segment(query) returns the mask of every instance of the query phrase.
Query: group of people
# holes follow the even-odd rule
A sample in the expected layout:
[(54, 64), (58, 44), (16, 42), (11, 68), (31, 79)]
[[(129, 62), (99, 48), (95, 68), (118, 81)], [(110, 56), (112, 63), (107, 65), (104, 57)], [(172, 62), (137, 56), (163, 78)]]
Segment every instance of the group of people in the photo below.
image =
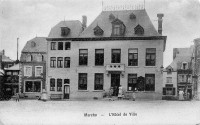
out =
[[(116, 94), (114, 93), (114, 89), (115, 88), (111, 87), (109, 92), (110, 94), (109, 95), (110, 97), (115, 96), (117, 96), (120, 101), (124, 96), (123, 91), (123, 89), (121, 85), (118, 87), (118, 94)], [(134, 91), (132, 97), (133, 95), (133, 101), (135, 101), (136, 95), (135, 97), (135, 93)], [(137, 89), (133, 90), (136, 91), (137, 91)], [(116, 90), (115, 91), (116, 93)]]
[(179, 100), (186, 100), (190, 99), (190, 93), (189, 92), (185, 93), (184, 90), (181, 89), (181, 91), (180, 89), (178, 95), (179, 93)]

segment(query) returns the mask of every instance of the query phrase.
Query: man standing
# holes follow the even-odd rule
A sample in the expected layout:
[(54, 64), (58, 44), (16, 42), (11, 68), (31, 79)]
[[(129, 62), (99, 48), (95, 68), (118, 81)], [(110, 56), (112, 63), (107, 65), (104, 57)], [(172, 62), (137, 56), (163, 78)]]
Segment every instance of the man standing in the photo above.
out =
[(18, 101), (19, 103), (19, 93), (16, 93), (16, 103)]

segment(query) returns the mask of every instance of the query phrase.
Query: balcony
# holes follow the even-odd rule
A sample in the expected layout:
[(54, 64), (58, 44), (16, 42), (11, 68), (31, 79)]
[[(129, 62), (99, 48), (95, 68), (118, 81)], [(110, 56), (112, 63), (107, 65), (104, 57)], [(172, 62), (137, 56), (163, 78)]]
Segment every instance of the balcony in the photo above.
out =
[(106, 65), (106, 71), (113, 71), (124, 72), (125, 70), (125, 64), (121, 64), (115, 63), (117, 64), (110, 64)]

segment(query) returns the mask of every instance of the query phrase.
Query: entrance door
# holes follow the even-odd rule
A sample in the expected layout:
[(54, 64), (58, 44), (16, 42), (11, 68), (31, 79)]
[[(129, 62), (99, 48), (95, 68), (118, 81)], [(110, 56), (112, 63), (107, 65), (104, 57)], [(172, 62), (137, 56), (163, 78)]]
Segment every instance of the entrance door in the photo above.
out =
[(70, 86), (68, 85), (64, 85), (64, 99), (69, 99), (70, 90)]
[(118, 96), (118, 90), (120, 83), (120, 74), (111, 74), (111, 87), (113, 87), (113, 96)]

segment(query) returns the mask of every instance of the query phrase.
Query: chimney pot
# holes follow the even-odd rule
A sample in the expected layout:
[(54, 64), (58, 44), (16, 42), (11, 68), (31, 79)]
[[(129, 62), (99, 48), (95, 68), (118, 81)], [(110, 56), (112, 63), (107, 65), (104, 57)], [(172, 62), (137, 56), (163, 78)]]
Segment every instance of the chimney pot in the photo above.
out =
[(157, 13), (158, 21), (158, 33), (162, 35), (162, 20), (163, 22), (162, 18), (164, 17), (164, 14), (160, 13), (158, 15)]
[(5, 50), (3, 49), (2, 53), (3, 51), (3, 55), (5, 55)]

